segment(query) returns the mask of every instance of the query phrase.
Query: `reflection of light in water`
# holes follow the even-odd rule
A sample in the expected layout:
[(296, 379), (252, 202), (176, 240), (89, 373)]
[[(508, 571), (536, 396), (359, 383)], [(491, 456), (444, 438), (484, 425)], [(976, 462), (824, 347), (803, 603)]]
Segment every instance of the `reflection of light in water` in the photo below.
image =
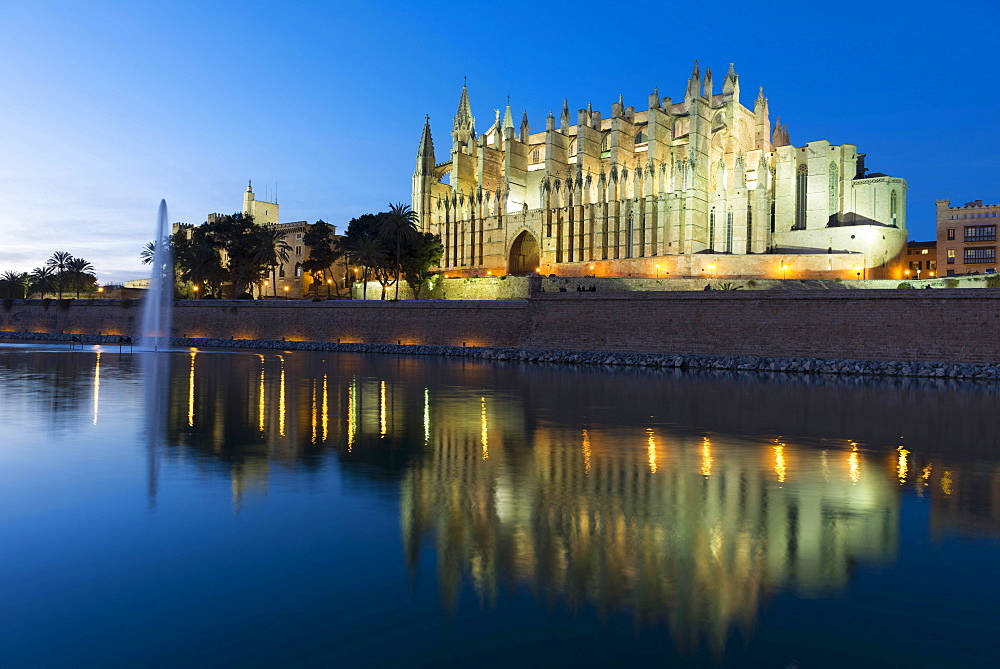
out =
[(354, 443), (356, 431), (356, 402), (357, 384), (355, 377), (350, 384), (348, 391), (347, 430), (348, 453), (352, 451)]
[(97, 352), (93, 386), (94, 386), (93, 399), (93, 425), (98, 425), (100, 384), (100, 368), (101, 352)]
[(711, 453), (711, 446), (708, 438), (704, 436), (701, 451), (702, 462), (701, 467), (701, 474), (706, 477), (711, 475), (713, 460)]
[(905, 483), (908, 473), (908, 462), (907, 457), (910, 452), (901, 446), (898, 447), (897, 476), (900, 483), (901, 484)]
[(279, 435), (284, 437), (285, 433), (286, 404), (285, 406), (285, 369), (283, 356), (279, 355), (280, 367), (279, 394)]
[(318, 419), (317, 412), (318, 408), (317, 397), (316, 381), (313, 380), (311, 391), (311, 406), (310, 410), (311, 434), (311, 443), (315, 444), (317, 440)]
[(942, 492), (947, 496), (951, 495), (953, 491), (953, 484), (952, 471), (946, 468), (942, 470), (941, 483), (940, 483)]
[(379, 409), (380, 413), (380, 437), (383, 438), (386, 436), (387, 432), (386, 405), (386, 382), (381, 380), (380, 387), (380, 405)]
[(258, 354), (261, 362), (258, 395), (259, 393), (258, 406), (258, 423), (259, 431), (263, 432), (265, 428), (265, 356)]
[(922, 468), (920, 476), (915, 479), (914, 483), (918, 496), (922, 497), (924, 492), (924, 488), (928, 487), (929, 485), (928, 481), (932, 472), (932, 465), (930, 464)]
[(322, 410), (322, 439), (324, 443), (328, 440), (328, 379), (327, 374), (324, 374), (323, 379)]
[(857, 445), (852, 442), (851, 446), (852, 450), (848, 458), (850, 477), (852, 483), (856, 484), (860, 478), (860, 460)]
[(786, 464), (784, 452), (784, 444), (779, 442), (774, 448), (774, 470), (778, 478), (778, 482), (785, 482), (786, 476)]
[(822, 475), (824, 480), (829, 480), (829, 472), (828, 453), (827, 449), (823, 449), (821, 453), (821, 467)]
[(657, 469), (657, 455), (655, 439), (652, 428), (647, 428), (647, 453), (649, 469), (651, 473), (656, 473)]
[(488, 443), (488, 428), (485, 397), (481, 397), (481, 431), (482, 453), (482, 459), (486, 460), (489, 456)]
[(583, 429), (582, 434), (582, 453), (584, 461), (584, 465), (585, 473), (589, 473), (591, 466), (591, 446), (588, 431), (589, 430)]
[(189, 381), (188, 404), (188, 426), (194, 426), (195, 410), (195, 361), (197, 353), (196, 351), (190, 351), (190, 358)]
[(424, 435), (425, 445), (429, 444), (430, 430), (430, 419), (429, 396), (429, 388), (424, 388), (424, 409), (423, 413)]

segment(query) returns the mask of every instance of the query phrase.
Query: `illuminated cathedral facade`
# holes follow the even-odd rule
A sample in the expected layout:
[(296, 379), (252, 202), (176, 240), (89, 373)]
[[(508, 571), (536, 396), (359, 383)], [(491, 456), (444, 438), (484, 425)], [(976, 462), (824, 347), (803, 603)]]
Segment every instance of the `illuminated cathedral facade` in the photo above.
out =
[(900, 256), (906, 242), (906, 181), (865, 170), (865, 156), (853, 145), (814, 141), (798, 147), (791, 143), (787, 126), (771, 122), (768, 100), (761, 89), (751, 110), (740, 103), (740, 79), (731, 64), (717, 93), (710, 69), (702, 75), (696, 62), (682, 99), (676, 101), (652, 91), (645, 110), (637, 110), (619, 97), (607, 119), (589, 104), (572, 115), (566, 100), (558, 119), (550, 112), (543, 131), (532, 133), (526, 112), (516, 128), (509, 103), (486, 131), (477, 135), (467, 87), (463, 87), (453, 122), (448, 160), (437, 162), (429, 119), (425, 120), (413, 179), (412, 202), (423, 229), (441, 235), (445, 250), (441, 269), (453, 277), (540, 273), (564, 276), (705, 276), (851, 278), (894, 278), (900, 271)]

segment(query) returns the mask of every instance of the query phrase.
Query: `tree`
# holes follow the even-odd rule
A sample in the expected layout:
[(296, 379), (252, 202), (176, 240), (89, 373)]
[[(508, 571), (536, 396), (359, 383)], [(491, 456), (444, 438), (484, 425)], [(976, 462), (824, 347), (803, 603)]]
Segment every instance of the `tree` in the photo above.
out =
[[(321, 274), (323, 281), (327, 282), (327, 271), (330, 270), (330, 279), (337, 287), (337, 294), (340, 294), (340, 287), (332, 268), (335, 263), (344, 256), (345, 251), (338, 242), (334, 234), (334, 228), (320, 219), (315, 224), (310, 226), (303, 238), (303, 242), (309, 249), (309, 258), (301, 264), (303, 269), (313, 274), (315, 290), (315, 297), (319, 297), (319, 289), (315, 278), (317, 273)], [(327, 283), (327, 298), (331, 297), (329, 283)]]
[(402, 244), (404, 240), (412, 240), (419, 234), (416, 226), (417, 222), (417, 215), (410, 206), (402, 203), (390, 204), (388, 212), (380, 213), (379, 235), (395, 242), (395, 254), (393, 261), (395, 266), (396, 300), (399, 296), (399, 282), (402, 266)]
[(179, 230), (173, 235), (171, 243), (174, 251), (174, 260), (178, 270), (178, 275), (182, 280), (204, 287), (204, 291), (217, 297), (226, 276), (226, 272), (222, 265), (221, 255), (219, 249), (202, 228), (193, 228), (189, 237), (186, 230)]
[(145, 245), (140, 253), (140, 259), (142, 264), (147, 265), (152, 264), (155, 258), (156, 248), (156, 241), (151, 241)]
[(14, 271), (8, 271), (0, 275), (0, 289), (5, 299), (21, 299), (26, 297), (28, 274)]
[(54, 270), (54, 278), (58, 292), (58, 297), (61, 301), (68, 263), (72, 260), (72, 255), (67, 252), (55, 252), (50, 258), (46, 260), (46, 265)]
[(256, 268), (255, 272), (260, 275), (257, 282), (265, 278), (270, 270), (274, 296), (277, 297), (276, 272), (279, 265), (288, 262), (292, 248), (284, 239), (288, 233), (281, 232), (276, 226), (259, 226), (255, 231), (256, 239), (256, 249), (252, 263)]
[(430, 233), (422, 233), (405, 243), (402, 248), (402, 269), (404, 278), (410, 287), (415, 299), (419, 299), (421, 290), (426, 283), (436, 273), (431, 271), (432, 267), (439, 265), (444, 250), (440, 236)]
[(29, 285), (27, 293), (29, 296), (36, 293), (44, 297), (45, 293), (50, 292), (54, 289), (56, 282), (55, 270), (52, 267), (46, 266), (33, 269), (29, 276)]
[(367, 287), (369, 270), (384, 265), (386, 258), (385, 247), (383, 241), (373, 234), (366, 231), (346, 236), (343, 243), (346, 251), (354, 263), (363, 266), (363, 299), (367, 300)]
[(96, 276), (93, 265), (84, 259), (80, 258), (72, 258), (67, 264), (66, 271), (70, 280), (71, 284), (75, 287), (77, 300), (80, 298), (80, 291), (82, 286), (88, 284), (92, 286), (96, 283)]

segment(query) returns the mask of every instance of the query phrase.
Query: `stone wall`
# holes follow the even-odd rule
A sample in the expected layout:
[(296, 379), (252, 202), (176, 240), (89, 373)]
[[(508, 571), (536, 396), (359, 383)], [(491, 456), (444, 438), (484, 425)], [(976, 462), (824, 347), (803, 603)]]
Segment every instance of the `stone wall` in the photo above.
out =
[[(249, 302), (195, 301), (177, 303), (174, 314), (174, 335), (188, 337), (509, 347), (549, 350), (576, 350), (736, 356), (740, 355), (890, 361), (926, 361), (992, 363), (1000, 361), (1000, 290), (734, 291), (643, 293), (542, 293), (527, 301), (302, 302), (298, 301)], [(5, 301), (0, 308), (0, 330), (78, 334), (135, 334), (141, 310), (127, 301), (31, 301)]]

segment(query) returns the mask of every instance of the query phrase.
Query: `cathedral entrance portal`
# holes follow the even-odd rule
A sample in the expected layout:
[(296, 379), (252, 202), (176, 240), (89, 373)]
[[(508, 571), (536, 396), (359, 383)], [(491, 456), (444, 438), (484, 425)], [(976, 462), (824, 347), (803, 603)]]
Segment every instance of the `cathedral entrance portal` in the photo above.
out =
[(525, 230), (518, 235), (511, 246), (508, 261), (508, 275), (527, 275), (535, 272), (539, 265), (539, 246), (535, 237)]

